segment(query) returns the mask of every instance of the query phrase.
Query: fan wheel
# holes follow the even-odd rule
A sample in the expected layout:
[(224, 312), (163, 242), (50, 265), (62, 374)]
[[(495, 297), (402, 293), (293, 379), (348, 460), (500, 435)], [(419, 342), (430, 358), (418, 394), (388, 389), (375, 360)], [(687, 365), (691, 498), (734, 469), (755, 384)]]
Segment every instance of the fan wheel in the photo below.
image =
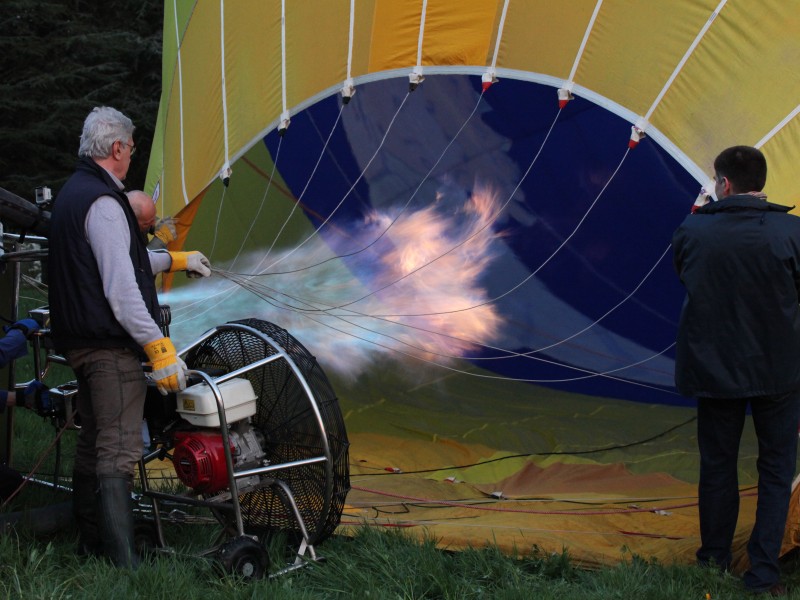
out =
[[(291, 492), (304, 523), (310, 544), (317, 544), (331, 535), (340, 522), (346, 496), (350, 488), (348, 453), (349, 444), (338, 400), (327, 377), (316, 360), (301, 343), (285, 330), (269, 322), (256, 319), (245, 319), (220, 326), (187, 353), (186, 362), (189, 368), (214, 373), (229, 373), (268, 357), (276, 358), (240, 375), (249, 379), (257, 396), (256, 411), (250, 422), (265, 436), (264, 451), (270, 464), (277, 465), (324, 456), (326, 460), (272, 471), (269, 476), (285, 483)], [(260, 487), (239, 495), (244, 531), (262, 537), (278, 532), (299, 536), (302, 531), (284, 493), (278, 485)], [(212, 511), (220, 522), (229, 529), (234, 525), (231, 511)]]
[(230, 540), (221, 545), (217, 551), (216, 558), (223, 573), (240, 577), (246, 580), (262, 579), (267, 570), (269, 562), (267, 553), (263, 546), (248, 536), (241, 536)]

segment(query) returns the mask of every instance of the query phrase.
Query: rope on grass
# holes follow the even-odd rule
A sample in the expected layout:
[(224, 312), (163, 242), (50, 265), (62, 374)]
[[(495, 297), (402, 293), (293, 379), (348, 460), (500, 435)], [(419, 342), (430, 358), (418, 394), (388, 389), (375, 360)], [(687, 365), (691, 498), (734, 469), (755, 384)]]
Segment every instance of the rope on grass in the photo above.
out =
[[(531, 514), (546, 515), (579, 516), (595, 516), (621, 514), (626, 514), (667, 511), (698, 506), (698, 501), (688, 503), (671, 505), (663, 507), (645, 508), (637, 508), (633, 507), (625, 508), (586, 511), (554, 510), (543, 510), (504, 508), (493, 506), (481, 506), (473, 504), (466, 504), (460, 501), (436, 500), (391, 493), (352, 485), (351, 489), (413, 502), (420, 504), (433, 504), (484, 511)], [(740, 493), (741, 497), (757, 495), (755, 491)]]

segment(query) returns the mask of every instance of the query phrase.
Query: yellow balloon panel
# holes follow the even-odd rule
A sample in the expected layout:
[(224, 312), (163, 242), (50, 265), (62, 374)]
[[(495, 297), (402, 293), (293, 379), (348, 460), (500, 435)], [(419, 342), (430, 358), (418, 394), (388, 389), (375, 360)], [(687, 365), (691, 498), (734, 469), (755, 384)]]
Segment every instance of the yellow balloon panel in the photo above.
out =
[(339, 0), (323, 3), (291, 2), (286, 5), (286, 62), (287, 74), (286, 89), (288, 106), (295, 106), (322, 90), (335, 85), (341, 85), (346, 77), (348, 51), (350, 0)]
[(459, 10), (452, 10), (452, 3), (440, 0), (427, 3), (423, 24), (422, 3), (404, 2), (385, 2), (376, 4), (371, 47), (370, 71), (374, 72), (418, 65), (420, 27), (424, 27), (420, 61), (422, 65), (485, 65), (497, 18), (497, 3), (474, 0), (459, 2)]
[[(691, 156), (710, 176), (714, 157), (723, 148), (737, 144), (756, 145), (800, 104), (800, 81), (796, 75), (796, 66), (800, 60), (800, 46), (797, 42), (800, 31), (800, 1), (788, 2), (765, 2), (759, 4), (757, 26), (753, 26), (753, 4), (745, 2), (728, 2), (713, 21), (651, 120), (658, 129), (668, 133), (672, 142)], [(791, 204), (800, 194), (800, 184), (795, 176), (790, 176), (785, 165), (797, 164), (800, 159), (800, 145), (784, 146), (778, 154), (766, 143), (764, 150), (771, 170), (766, 189), (777, 201)]]
[[(254, 136), (263, 130), (270, 123), (266, 119), (281, 112), (281, 62), (269, 58), (281, 55), (281, 44), (280, 9), (270, 3), (256, 2), (225, 3), (225, 79), (228, 146), (231, 157), (243, 148), (252, 144)], [(220, 78), (211, 78), (216, 81)]]
[(513, 2), (509, 4), (501, 40), (498, 66), (510, 69), (535, 72), (561, 79), (567, 79), (577, 56), (589, 21), (593, 13), (595, 5), (594, 1), (584, 0), (570, 3), (541, 2), (533, 3)]
[(677, 2), (628, 2), (621, 0), (612, 0), (603, 4), (587, 42), (575, 79), (577, 83), (627, 107), (638, 115), (645, 115), (649, 110), (698, 33), (713, 11), (714, 5), (707, 0), (703, 2), (684, 0)]

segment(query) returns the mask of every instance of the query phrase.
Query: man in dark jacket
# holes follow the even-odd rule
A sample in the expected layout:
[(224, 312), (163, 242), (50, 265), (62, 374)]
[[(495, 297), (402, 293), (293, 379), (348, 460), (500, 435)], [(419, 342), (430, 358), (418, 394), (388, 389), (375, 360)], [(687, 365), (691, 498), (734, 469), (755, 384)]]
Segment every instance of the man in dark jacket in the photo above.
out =
[(141, 362), (146, 359), (152, 367), (152, 378), (163, 395), (185, 388), (185, 367), (170, 339), (161, 333), (154, 272), (183, 270), (206, 276), (211, 274), (209, 261), (199, 252), (149, 253), (130, 205), (122, 189), (135, 147), (132, 120), (111, 107), (97, 107), (85, 118), (76, 170), (60, 190), (52, 212), (48, 262), (51, 333), (56, 350), (65, 355), (78, 381), (77, 411), (82, 424), (77, 443), (73, 477), (73, 501), (80, 534), (79, 554), (106, 554), (116, 565), (136, 567), (138, 560), (133, 549), (133, 516), (130, 497), (134, 467), (141, 456), (141, 425), (147, 384)]
[(678, 329), (675, 374), (677, 389), (684, 395), (698, 398), (698, 443), (701, 461), (699, 491), (701, 546), (697, 552), (698, 563), (728, 568), (731, 562), (731, 547), (739, 511), (737, 464), (739, 444), (749, 406), (759, 444), (758, 469), (759, 474), (756, 519), (748, 545), (750, 567), (744, 576), (745, 586), (753, 592), (782, 593), (778, 559), (786, 521), (796, 461), (800, 401), (800, 218), (787, 214), (790, 208), (769, 203), (761, 191), (766, 183), (767, 165), (762, 152), (749, 146), (736, 146), (722, 151), (714, 161), (716, 202), (711, 202), (687, 217), (673, 235), (674, 265), (687, 292)]

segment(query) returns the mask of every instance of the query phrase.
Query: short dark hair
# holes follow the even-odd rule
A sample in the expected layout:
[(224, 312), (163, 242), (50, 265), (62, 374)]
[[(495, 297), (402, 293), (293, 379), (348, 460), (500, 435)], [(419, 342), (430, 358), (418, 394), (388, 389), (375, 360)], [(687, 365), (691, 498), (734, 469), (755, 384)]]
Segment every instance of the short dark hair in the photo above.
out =
[(766, 160), (762, 152), (756, 148), (749, 146), (733, 146), (722, 151), (716, 158), (714, 162), (714, 168), (717, 176), (727, 178), (731, 185), (732, 189), (735, 193), (743, 193), (751, 191), (760, 191), (765, 187), (767, 172)]

